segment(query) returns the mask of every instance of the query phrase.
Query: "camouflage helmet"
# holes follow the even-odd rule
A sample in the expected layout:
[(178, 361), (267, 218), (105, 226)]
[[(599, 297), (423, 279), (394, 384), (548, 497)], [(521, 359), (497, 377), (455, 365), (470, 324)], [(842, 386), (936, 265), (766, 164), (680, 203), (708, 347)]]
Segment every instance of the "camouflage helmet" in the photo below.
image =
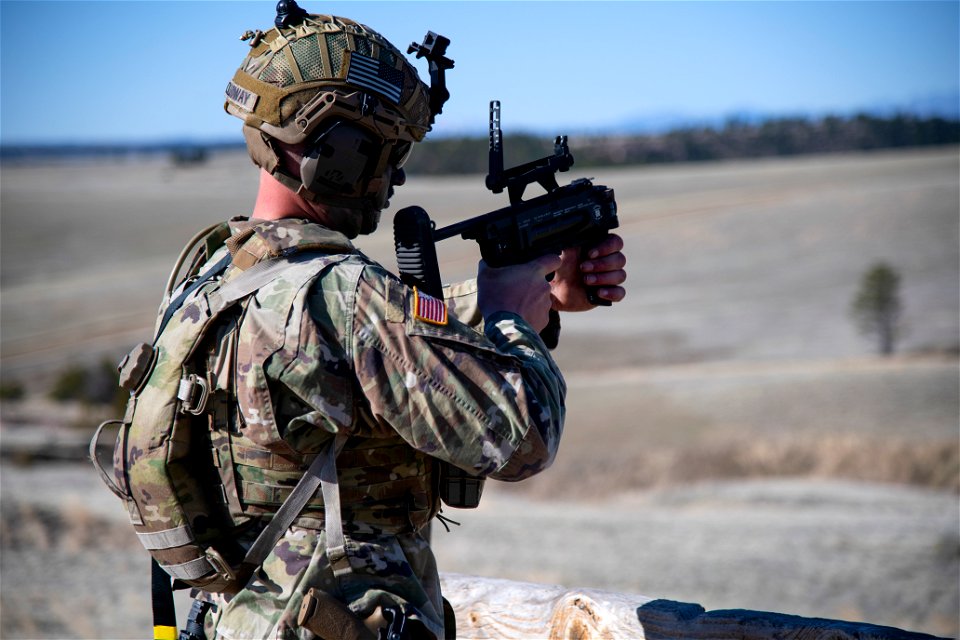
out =
[[(375, 30), (347, 18), (308, 14), (288, 0), (279, 4), (276, 26), (267, 31), (249, 31), (242, 36), (252, 48), (226, 88), (225, 111), (243, 120), (246, 143), (253, 162), (308, 200), (359, 208), (382, 207), (386, 187), (383, 183), (388, 165), (401, 163), (414, 143), (421, 141), (432, 126), (429, 89), (401, 52)], [(292, 176), (283, 168), (275, 142), (291, 145), (310, 145), (330, 132), (332, 122), (342, 124), (324, 151), (315, 153), (315, 164), (301, 169), (301, 176)], [(333, 156), (330, 171), (313, 176), (317, 157), (331, 157), (330, 146), (342, 149), (353, 146), (367, 149), (356, 161)], [(280, 12), (289, 8), (296, 12), (289, 17)], [(358, 141), (343, 132), (354, 131)], [(335, 176), (332, 182), (322, 176)]]

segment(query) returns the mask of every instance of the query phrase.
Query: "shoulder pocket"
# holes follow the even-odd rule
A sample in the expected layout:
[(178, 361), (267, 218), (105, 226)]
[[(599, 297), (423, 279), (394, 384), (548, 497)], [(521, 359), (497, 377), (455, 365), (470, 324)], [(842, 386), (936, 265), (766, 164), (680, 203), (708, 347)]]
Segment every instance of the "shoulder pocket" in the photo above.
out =
[(446, 325), (433, 325), (408, 315), (406, 322), (406, 331), (408, 335), (426, 338), (432, 341), (440, 341), (446, 343), (453, 348), (465, 348), (483, 353), (496, 358), (514, 361), (515, 357), (498, 350), (494, 344), (484, 335), (457, 320), (451, 318)]

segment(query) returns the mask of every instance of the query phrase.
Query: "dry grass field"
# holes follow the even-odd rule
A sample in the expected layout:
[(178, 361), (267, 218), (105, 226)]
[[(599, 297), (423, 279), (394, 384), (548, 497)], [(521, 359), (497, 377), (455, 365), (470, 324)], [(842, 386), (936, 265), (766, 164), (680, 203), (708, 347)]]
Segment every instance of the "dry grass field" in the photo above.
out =
[[(633, 592), (720, 607), (750, 608), (866, 621), (956, 637), (960, 631), (960, 568), (958, 347), (960, 343), (960, 152), (942, 149), (588, 171), (597, 181), (616, 189), (629, 264), (629, 297), (614, 308), (566, 317), (557, 356), (569, 385), (567, 429), (553, 468), (524, 484), (490, 486), (480, 510), (450, 514), (464, 526), (435, 532), (439, 566), (449, 571)], [(169, 265), (183, 242), (201, 225), (248, 211), (255, 192), (255, 171), (245, 156), (227, 153), (193, 169), (174, 168), (162, 158), (39, 166), (5, 164), (0, 175), (0, 378), (25, 384), (31, 398), (2, 404), (0, 483), (0, 636), (14, 638), (130, 638), (142, 636), (149, 623), (147, 561), (123, 525), (123, 514), (86, 464), (30, 462), (25, 452), (54, 441), (75, 447), (86, 431), (62, 427), (95, 419), (80, 407), (54, 407), (40, 397), (64, 366), (116, 358), (135, 342), (147, 338)], [(861, 273), (879, 259), (902, 272), (905, 330), (898, 357), (883, 359), (855, 329), (847, 313)], [(484, 191), (481, 177), (413, 178), (394, 198), (394, 208), (419, 203), (442, 225), (504, 205), (505, 199)], [(478, 257), (473, 245), (454, 238), (440, 244), (441, 270), (450, 279), (470, 276)], [(388, 211), (381, 232), (360, 242), (362, 250), (393, 267)]]

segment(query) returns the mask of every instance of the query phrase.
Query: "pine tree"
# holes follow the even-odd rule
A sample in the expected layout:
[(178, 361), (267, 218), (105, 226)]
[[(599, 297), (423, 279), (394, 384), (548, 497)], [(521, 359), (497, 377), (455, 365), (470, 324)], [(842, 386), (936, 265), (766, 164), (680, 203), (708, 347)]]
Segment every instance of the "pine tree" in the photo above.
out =
[(861, 279), (860, 286), (851, 306), (851, 313), (862, 334), (877, 338), (878, 353), (887, 357), (893, 353), (896, 341), (901, 333), (900, 321), (902, 309), (900, 294), (901, 277), (897, 270), (885, 263), (879, 262), (866, 271)]

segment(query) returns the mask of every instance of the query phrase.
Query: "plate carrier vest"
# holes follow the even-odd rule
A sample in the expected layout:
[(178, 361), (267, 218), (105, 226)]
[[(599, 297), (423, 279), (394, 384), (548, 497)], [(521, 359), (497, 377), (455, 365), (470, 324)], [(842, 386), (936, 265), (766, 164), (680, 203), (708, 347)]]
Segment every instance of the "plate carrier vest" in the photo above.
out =
[[(352, 512), (349, 527), (357, 520), (362, 527), (365, 511), (372, 506), (404, 506), (379, 512), (377, 530), (388, 533), (418, 530), (428, 522), (438, 507), (430, 459), (396, 439), (363, 439), (344, 432), (333, 435), (319, 453), (303, 456), (284, 443), (255, 443), (243, 435), (231, 375), (214, 375), (210, 366), (218, 353), (236, 351), (220, 348), (235, 339), (252, 295), (269, 286), (282, 274), (285, 286), (270, 290), (270, 296), (287, 296), (280, 306), (272, 299), (271, 306), (301, 313), (306, 290), (323, 270), (357, 253), (345, 236), (313, 224), (290, 220), (259, 224), (232, 236), (229, 223), (220, 223), (198, 234), (184, 249), (170, 277), (152, 344), (139, 343), (120, 364), (120, 385), (131, 392), (124, 418), (102, 423), (91, 441), (90, 455), (104, 482), (124, 502), (139, 540), (162, 569), (181, 584), (212, 592), (234, 593), (242, 587), (292, 523), (326, 529), (327, 553), (337, 577), (348, 571), (340, 503)], [(337, 459), (343, 468), (396, 468), (399, 464), (415, 470), (411, 476), (373, 488), (338, 484)], [(295, 246), (277, 249), (265, 234), (255, 233), (262, 225), (298, 224), (303, 237)], [(110, 423), (119, 427), (113, 455), (113, 474), (108, 474), (95, 451), (102, 431)], [(177, 279), (188, 254), (195, 251), (185, 277)], [(237, 538), (255, 539), (245, 552)]]

